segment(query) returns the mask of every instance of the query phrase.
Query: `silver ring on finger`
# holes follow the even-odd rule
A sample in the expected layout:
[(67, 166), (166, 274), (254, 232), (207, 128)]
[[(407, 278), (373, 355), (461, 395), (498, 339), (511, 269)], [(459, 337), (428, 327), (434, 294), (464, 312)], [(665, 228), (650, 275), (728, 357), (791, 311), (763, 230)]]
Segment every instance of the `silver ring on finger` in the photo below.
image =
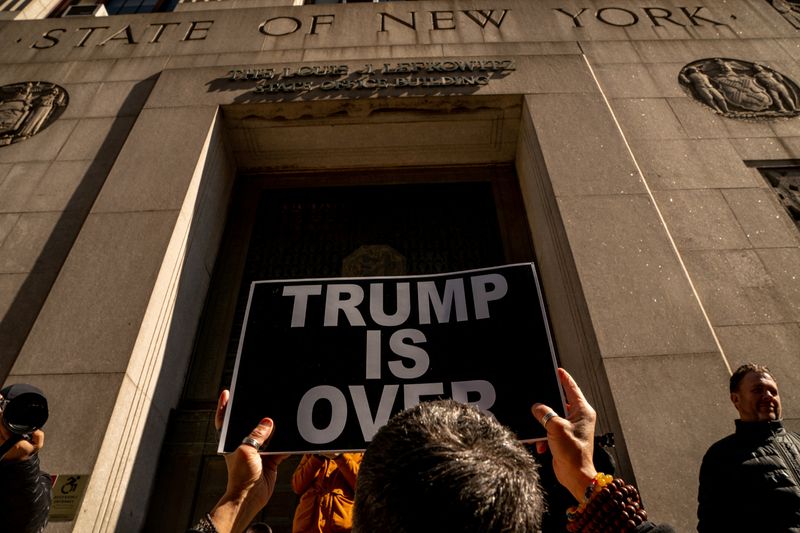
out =
[(541, 422), (542, 426), (546, 429), (546, 426), (549, 421), (553, 418), (558, 416), (556, 412), (552, 411), (551, 411), (547, 413), (542, 417)]
[(257, 450), (259, 450), (261, 446), (261, 445), (257, 440), (253, 438), (248, 436), (243, 439), (241, 443), (245, 445), (251, 446)]

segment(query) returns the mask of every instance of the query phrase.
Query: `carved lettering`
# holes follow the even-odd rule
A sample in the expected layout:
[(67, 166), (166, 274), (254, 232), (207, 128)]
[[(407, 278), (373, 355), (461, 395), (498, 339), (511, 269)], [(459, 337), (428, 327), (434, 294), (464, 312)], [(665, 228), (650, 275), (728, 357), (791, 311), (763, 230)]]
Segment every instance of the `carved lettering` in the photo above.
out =
[(274, 79), (276, 75), (274, 68), (258, 68), (256, 69), (237, 69), (229, 71), (229, 80), (233, 81), (246, 80), (255, 80)]
[(482, 10), (477, 10), (473, 11), (469, 10), (461, 10), (465, 15), (482, 28), (485, 28), (487, 23), (490, 23), (499, 29), (505, 17), (509, 10), (504, 9), (497, 20), (493, 19), (494, 10), (490, 10), (486, 11)]
[[(177, 22), (158, 22), (139, 27), (135, 24), (129, 24), (117, 26), (113, 30), (111, 26), (84, 26), (74, 29), (75, 37), (65, 41), (68, 30), (64, 28), (52, 28), (33, 41), (30, 48), (37, 49), (44, 49), (51, 48), (63, 42), (69, 43), (74, 42), (74, 48), (84, 48), (92, 46), (104, 46), (115, 41), (122, 41), (130, 45), (163, 43), (167, 34), (175, 41), (197, 41), (206, 39), (213, 24), (213, 20), (186, 21), (187, 27), (182, 37), (172, 31), (170, 27), (178, 27), (185, 23)], [(333, 22), (326, 19), (327, 15), (318, 15), (318, 25), (329, 24)]]
[[(322, 15), (316, 15), (312, 16), (311, 28), (309, 32), (310, 35), (317, 34), (317, 25), (332, 25), (334, 21), (335, 15), (331, 14), (324, 14)], [(324, 17), (329, 17), (329, 20), (319, 20)]]
[[(416, 73), (421, 71), (428, 72), (454, 72), (459, 71), (463, 72), (482, 71), (490, 70), (494, 71), (515, 70), (513, 61), (509, 60), (498, 61), (492, 60), (483, 60), (481, 61), (450, 61), (428, 62), (402, 62), (394, 64), (385, 63), (381, 70), (381, 74), (395, 74)], [(373, 73), (372, 65), (367, 65), (367, 68), (361, 72), (365, 73)]]
[[(706, 6), (687, 7), (677, 6), (667, 8), (650, 6), (634, 8), (604, 7), (594, 10), (588, 15), (589, 8), (553, 8), (557, 18), (566, 17), (574, 28), (583, 28), (592, 20), (610, 26), (625, 28), (644, 22), (656, 28), (712, 26), (726, 26), (727, 24), (713, 18)], [(123, 41), (129, 45), (162, 43), (171, 30), (171, 26), (181, 26), (182, 22), (158, 22), (147, 25), (154, 30), (139, 28), (134, 24), (128, 24), (112, 31), (109, 26), (90, 26), (77, 28), (74, 47), (103, 46), (114, 41)], [(430, 30), (439, 31), (457, 30), (459, 22), (458, 12), (482, 29), (494, 27), (499, 30), (510, 12), (510, 9), (467, 9), (458, 11), (446, 10), (430, 10)], [(264, 20), (258, 27), (260, 34), (274, 37), (286, 36), (302, 30), (304, 21), (294, 16), (278, 16)], [(416, 11), (395, 14), (380, 12), (379, 32), (411, 30), (418, 31)], [(176, 29), (172, 38), (181, 42), (206, 40), (214, 20), (196, 20), (185, 22), (188, 26), (180, 37)], [(51, 28), (33, 41), (29, 47), (37, 50), (51, 48), (64, 41), (67, 28)], [(310, 16), (307, 35), (325, 34), (324, 26), (333, 27), (337, 15), (323, 13)], [(110, 30), (108, 33), (97, 34), (97, 30)], [(99, 37), (92, 41), (95, 34)]]
[[(687, 23), (696, 26), (703, 26), (705, 22), (717, 26), (726, 24), (707, 17), (699, 13), (707, 7), (702, 6), (693, 8), (683, 7), (678, 7), (680, 14), (676, 11), (660, 7), (642, 7), (642, 11), (653, 27), (666, 27), (670, 24), (679, 27), (687, 27), (681, 16), (685, 17)], [(627, 27), (635, 25), (640, 21), (640, 16), (636, 11), (619, 7), (603, 7), (594, 12), (594, 16), (598, 21), (607, 25), (618, 27)], [(569, 17), (575, 28), (583, 28), (585, 24), (581, 17), (589, 8), (582, 8), (576, 13), (560, 8), (552, 8), (557, 13)]]
[[(456, 28), (454, 20), (454, 15), (453, 11), (430, 11), (431, 16), (432, 26), (434, 30), (453, 30)], [(448, 23), (448, 25), (443, 27), (440, 23)]]
[(295, 70), (290, 67), (284, 67), (281, 74), (281, 78), (306, 77), (315, 76), (313, 77), (328, 76), (340, 76), (347, 75), (349, 71), (348, 65), (323, 65), (321, 66), (302, 66)]
[(181, 24), (178, 22), (168, 22), (166, 23), (154, 23), (149, 25), (152, 27), (156, 25), (157, 29), (153, 37), (148, 43), (158, 43), (160, 38), (164, 32), (167, 27), (172, 26), (177, 26)]
[(583, 27), (582, 23), (580, 22), (579, 18), (584, 12), (588, 10), (588, 8), (583, 8), (575, 15), (568, 12), (561, 8), (554, 8), (555, 11), (563, 14), (571, 18), (575, 27)]
[[(182, 41), (201, 40), (205, 40), (207, 36), (208, 32), (214, 21), (204, 20), (206, 21), (192, 21), (189, 28)], [(208, 26), (200, 26), (206, 24)]]
[[(98, 46), (102, 46), (110, 41), (115, 40), (125, 40), (129, 44), (137, 44), (133, 37), (130, 25), (127, 25), (121, 29), (99, 43)], [(124, 36), (120, 35), (124, 33)]]
[[(639, 18), (634, 12), (623, 8), (609, 7), (597, 10), (596, 15), (597, 19), (606, 24), (619, 27), (626, 27), (634, 25), (638, 22)], [(623, 22), (616, 22), (613, 20), (607, 20), (605, 13), (610, 11), (619, 12), (624, 12), (623, 20), (627, 18), (627, 21)]]
[(61, 33), (66, 32), (66, 29), (60, 28), (56, 28), (48, 31), (43, 34), (42, 38), (51, 42), (49, 44), (45, 43), (41, 43), (38, 41), (34, 42), (31, 46), (31, 48), (38, 49), (45, 49), (50, 48), (54, 46), (59, 43), (59, 38), (52, 35), (55, 31)]
[[(514, 60), (454, 60), (385, 63), (377, 69), (373, 64), (365, 64), (362, 69), (353, 70), (347, 65), (304, 65), (296, 67), (284, 67), (279, 70), (272, 68), (256, 68), (236, 69), (228, 71), (228, 80), (233, 81), (257, 81), (255, 92), (259, 94), (298, 93), (317, 90), (328, 91), (366, 90), (375, 91), (398, 88), (457, 87), (474, 87), (486, 85), (490, 82), (490, 75), (478, 74), (488, 72), (510, 72), (516, 69)], [(445, 17), (442, 22), (450, 19)]]
[(75, 47), (83, 47), (87, 41), (91, 36), (97, 29), (108, 29), (111, 27), (105, 26), (99, 27), (81, 27), (76, 31), (86, 30), (87, 32)]
[(700, 26), (703, 25), (696, 20), (700, 20), (708, 22), (715, 26), (725, 25), (726, 24), (704, 17), (697, 14), (700, 10), (705, 9), (705, 6), (699, 6), (701, 7), (696, 7), (692, 13), (689, 13), (688, 8), (684, 7), (680, 7), (681, 11), (685, 14), (689, 21), (695, 26)]
[[(280, 17), (275, 17), (268, 19), (259, 26), (259, 31), (265, 35), (272, 36), (282, 36), (291, 34), (297, 31), (303, 26), (299, 19), (292, 17), (286, 17), (282, 16)], [(270, 26), (277, 22), (278, 26), (284, 25), (288, 23), (288, 30), (278, 33), (270, 32)]]
[(685, 25), (672, 19), (672, 12), (663, 8), (651, 7), (643, 8), (646, 14), (655, 27), (660, 27), (663, 25), (658, 21), (663, 20), (669, 22), (675, 25), (683, 27)]
[(381, 27), (380, 32), (387, 32), (386, 28), (385, 21), (387, 17), (411, 29), (416, 29), (416, 22), (415, 18), (416, 12), (412, 11), (410, 13), (411, 17), (411, 21), (407, 22), (393, 15), (386, 13), (380, 13), (381, 19)]
[(324, 91), (345, 90), (375, 90), (412, 87), (418, 88), (422, 87), (479, 86), (487, 85), (489, 81), (488, 76), (443, 76), (441, 77), (409, 77), (393, 79), (365, 77), (353, 80), (348, 79), (325, 81), (320, 83), (312, 82), (292, 82), (262, 83), (256, 87), (255, 92), (260, 94), (273, 93), (294, 93), (320, 89)]

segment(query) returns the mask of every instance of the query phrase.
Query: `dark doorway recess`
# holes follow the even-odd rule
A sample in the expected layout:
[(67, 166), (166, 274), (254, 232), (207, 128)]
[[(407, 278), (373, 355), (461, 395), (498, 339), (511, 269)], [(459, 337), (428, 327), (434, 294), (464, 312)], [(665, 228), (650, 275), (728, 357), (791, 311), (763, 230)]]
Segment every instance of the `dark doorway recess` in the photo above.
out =
[[(229, 388), (250, 284), (254, 280), (335, 277), (342, 276), (343, 261), (361, 247), (388, 246), (402, 257), (405, 274), (431, 274), (534, 260), (531, 239), (517, 180), (511, 166), (485, 166), (240, 176), (235, 187), (223, 240), (218, 254), (181, 403), (171, 416), (148, 514), (148, 531), (181, 531), (210, 509), (225, 488), (225, 464), (216, 453), (217, 436), (213, 423), (213, 412), (220, 389)], [(275, 494), (261, 516), (278, 533), (289, 533), (297, 498), (291, 491), (290, 478), (300, 456), (291, 458), (281, 466)], [(277, 376), (264, 376), (265, 387), (292, 387)]]

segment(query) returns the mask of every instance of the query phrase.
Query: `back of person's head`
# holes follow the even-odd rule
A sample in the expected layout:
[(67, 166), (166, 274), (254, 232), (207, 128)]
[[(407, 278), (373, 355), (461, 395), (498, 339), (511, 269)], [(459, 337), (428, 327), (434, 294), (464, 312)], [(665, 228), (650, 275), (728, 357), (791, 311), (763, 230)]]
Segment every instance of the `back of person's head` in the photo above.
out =
[(775, 381), (769, 368), (764, 365), (762, 365), (750, 362), (742, 365), (735, 370), (730, 378), (729, 387), (730, 392), (733, 393), (738, 392), (739, 386), (744, 377), (751, 372), (761, 375), (769, 376), (774, 381)]
[(447, 531), (493, 533), (517, 533), (537, 531), (544, 511), (544, 498), (538, 483), (538, 467), (531, 455), (517, 440), (514, 434), (491, 417), (482, 413), (478, 409), (449, 400), (423, 403), (396, 415), (374, 437), (365, 454), (360, 468), (356, 493), (353, 531), (359, 533), (439, 533)]

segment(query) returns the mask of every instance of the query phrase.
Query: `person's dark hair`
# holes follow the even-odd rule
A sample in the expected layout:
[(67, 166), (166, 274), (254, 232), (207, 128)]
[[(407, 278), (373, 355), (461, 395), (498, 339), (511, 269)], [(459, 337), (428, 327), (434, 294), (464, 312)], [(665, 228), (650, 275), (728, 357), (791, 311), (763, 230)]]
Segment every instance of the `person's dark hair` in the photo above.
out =
[(757, 364), (752, 362), (741, 365), (731, 376), (729, 386), (731, 394), (737, 392), (740, 384), (744, 377), (750, 372), (754, 372), (760, 375), (766, 375), (775, 380), (770, 370), (764, 365)]
[(517, 440), (514, 434), (491, 417), (472, 407), (448, 400), (423, 403), (398, 414), (377, 432), (367, 449), (360, 467), (355, 500), (353, 531), (361, 533), (439, 533), (446, 531), (493, 533), (518, 533), (538, 531), (545, 504), (538, 480), (538, 466), (532, 456)]

